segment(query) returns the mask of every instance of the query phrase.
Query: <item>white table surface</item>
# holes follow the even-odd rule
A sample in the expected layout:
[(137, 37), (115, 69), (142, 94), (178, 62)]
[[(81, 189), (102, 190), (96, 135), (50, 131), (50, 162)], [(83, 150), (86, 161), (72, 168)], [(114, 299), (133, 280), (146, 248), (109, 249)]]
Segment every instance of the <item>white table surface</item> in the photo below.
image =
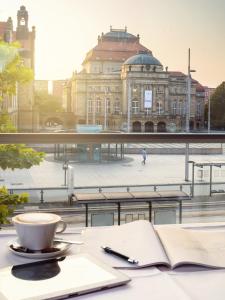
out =
[[(72, 298), (69, 299), (93, 300), (97, 299), (118, 300), (135, 300), (139, 299), (144, 300), (186, 300), (190, 299), (197, 300), (225, 300), (225, 269), (218, 270), (196, 267), (183, 267), (170, 272), (165, 268), (160, 268), (150, 267), (137, 270), (123, 270), (132, 280), (126, 285), (90, 294)], [(16, 237), (11, 230), (9, 234), (5, 231), (0, 231), (0, 267), (4, 267), (29, 262), (33, 260), (17, 256), (10, 252), (8, 248), (8, 242), (17, 238)], [(196, 224), (182, 225), (182, 227), (191, 227), (200, 230), (203, 228), (209, 230), (223, 230), (225, 234), (225, 223), (213, 223), (211, 224)], [(75, 254), (79, 252), (79, 246), (73, 244), (67, 254), (70, 255)], [(79, 240), (79, 235), (78, 234), (64, 233), (62, 237)], [(179, 225), (170, 225), (173, 226), (181, 226)]]

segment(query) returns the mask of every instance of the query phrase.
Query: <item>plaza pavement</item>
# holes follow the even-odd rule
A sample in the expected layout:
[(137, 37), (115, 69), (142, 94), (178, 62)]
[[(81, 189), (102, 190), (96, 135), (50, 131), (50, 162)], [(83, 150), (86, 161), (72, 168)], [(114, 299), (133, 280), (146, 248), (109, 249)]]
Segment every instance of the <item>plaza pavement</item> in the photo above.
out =
[[(146, 165), (141, 165), (142, 158), (141, 154), (135, 155), (125, 155), (125, 160), (115, 162), (93, 163), (75, 163), (71, 164), (74, 168), (74, 184), (76, 187), (99, 186), (137, 185), (178, 184), (185, 183), (184, 176), (185, 169), (184, 166), (185, 159), (184, 155), (152, 155), (150, 153), (147, 157)], [(62, 188), (64, 183), (64, 172), (62, 168), (63, 163), (54, 161), (52, 155), (47, 155), (46, 160), (38, 166), (35, 166), (28, 170), (18, 170), (1, 172), (0, 177), (5, 179), (0, 184), (13, 189), (17, 192), (17, 189), (27, 189), (30, 195), (30, 204), (39, 206), (41, 197), (40, 193), (40, 189), (49, 187), (56, 188)], [(184, 222), (212, 221), (219, 221), (224, 220), (224, 215), (225, 211), (220, 208), (219, 212), (215, 209), (214, 213), (208, 217), (207, 211), (202, 215), (200, 207), (200, 213), (196, 214), (195, 207), (189, 211), (185, 210), (184, 218)], [(50, 190), (44, 191), (44, 201), (52, 202), (67, 201), (67, 189), (61, 190)], [(218, 155), (190, 155), (189, 160), (202, 161), (206, 160), (215, 161), (225, 161), (224, 154)], [(214, 180), (224, 182), (224, 172), (223, 168), (216, 168), (214, 175)], [(199, 193), (207, 196), (209, 192), (208, 186), (195, 187), (196, 195), (197, 193), (197, 188)], [(196, 182), (210, 181), (208, 177), (202, 179), (198, 176), (196, 171)], [(29, 191), (29, 188), (40, 188), (35, 191)], [(198, 197), (192, 201), (201, 201)], [(191, 168), (189, 177), (191, 180)], [(185, 191), (189, 192), (189, 188)], [(177, 185), (176, 189), (180, 188)], [(211, 198), (209, 201), (213, 201)]]
[[(149, 154), (147, 157), (146, 165), (141, 165), (142, 158), (141, 154), (135, 154), (133, 155), (125, 155), (125, 160), (113, 162), (93, 163), (70, 163), (74, 168), (74, 184), (76, 187), (91, 186), (101, 186), (132, 185), (159, 184), (165, 184), (180, 183), (184, 182), (185, 166), (185, 155), (153, 155)], [(11, 171), (12, 170), (1, 171), (0, 177), (4, 179), (0, 184), (7, 186), (9, 188), (55, 187), (62, 187), (64, 183), (64, 172), (62, 168), (63, 162), (54, 162), (52, 156), (47, 155), (46, 160), (38, 166), (35, 166), (30, 169), (17, 170)], [(196, 161), (209, 160), (213, 161), (218, 160), (225, 160), (225, 156), (220, 154), (218, 155), (190, 155), (189, 159)], [(190, 179), (191, 177), (191, 168), (190, 170)]]

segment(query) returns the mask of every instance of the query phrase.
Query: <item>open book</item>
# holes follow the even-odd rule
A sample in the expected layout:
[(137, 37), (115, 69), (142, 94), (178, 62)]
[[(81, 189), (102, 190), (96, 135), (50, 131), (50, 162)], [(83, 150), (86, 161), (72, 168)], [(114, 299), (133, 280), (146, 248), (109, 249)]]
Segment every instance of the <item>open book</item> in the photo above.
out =
[[(82, 251), (90, 253), (114, 267), (121, 268), (138, 268), (157, 265), (166, 265), (172, 269), (181, 265), (192, 264), (216, 268), (225, 268), (225, 231), (214, 231), (186, 229), (169, 225), (159, 226), (156, 231), (149, 221), (136, 221), (119, 226), (107, 227), (102, 228), (98, 227), (87, 228), (83, 231), (82, 236), (84, 243)], [(100, 246), (109, 246), (110, 248), (135, 259), (139, 262), (137, 265), (128, 263), (127, 261), (107, 253)]]

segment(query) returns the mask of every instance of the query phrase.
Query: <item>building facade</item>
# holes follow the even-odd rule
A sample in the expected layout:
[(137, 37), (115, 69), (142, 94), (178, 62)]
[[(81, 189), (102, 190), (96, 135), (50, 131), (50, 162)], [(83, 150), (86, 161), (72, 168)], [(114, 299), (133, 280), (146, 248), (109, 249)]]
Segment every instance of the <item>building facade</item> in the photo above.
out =
[[(82, 65), (82, 71), (78, 73), (74, 73), (67, 86), (67, 91), (70, 90), (70, 103), (68, 104), (75, 116), (76, 124), (102, 125), (105, 130), (120, 130), (132, 132), (170, 132), (185, 130), (187, 105), (187, 76), (181, 72), (168, 70), (168, 67), (164, 68), (160, 61), (153, 56), (152, 51), (148, 49), (141, 44), (139, 35), (136, 36), (127, 32), (127, 28), (123, 29), (113, 29), (111, 26), (109, 32), (98, 37), (98, 44), (92, 49), (87, 54)], [(190, 125), (190, 130), (201, 130), (204, 125), (204, 94), (200, 91), (204, 88), (196, 81), (192, 79), (191, 84)]]
[[(25, 6), (21, 6), (17, 13), (17, 26), (15, 31), (13, 27), (13, 22), (10, 16), (6, 22), (0, 22), (0, 38), (6, 42), (10, 43), (14, 41), (19, 41), (21, 48), (20, 46), (19, 52), (22, 58), (25, 65), (30, 68), (34, 71), (35, 41), (35, 27), (33, 26), (30, 32), (28, 25), (28, 20), (29, 16)], [(11, 119), (15, 127), (20, 131), (34, 131), (37, 123), (35, 119), (35, 113), (33, 110), (34, 97), (33, 96), (33, 82), (24, 85), (20, 84), (17, 87), (17, 92), (15, 96), (10, 96), (4, 97), (2, 109), (8, 112)]]

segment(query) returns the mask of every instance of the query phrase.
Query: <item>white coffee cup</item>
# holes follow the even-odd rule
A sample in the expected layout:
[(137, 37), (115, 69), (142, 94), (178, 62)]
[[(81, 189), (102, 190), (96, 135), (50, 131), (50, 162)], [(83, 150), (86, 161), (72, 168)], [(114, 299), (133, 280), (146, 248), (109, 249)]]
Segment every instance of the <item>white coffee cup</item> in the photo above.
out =
[[(21, 246), (22, 246), (31, 250), (41, 250), (49, 248), (52, 246), (55, 233), (63, 232), (66, 228), (66, 222), (62, 221), (60, 216), (55, 214), (49, 213), (40, 213), (36, 212), (34, 213), (26, 213), (17, 215), (12, 218), (14, 224), (18, 235)], [(63, 225), (61, 229), (57, 230), (57, 226)]]

